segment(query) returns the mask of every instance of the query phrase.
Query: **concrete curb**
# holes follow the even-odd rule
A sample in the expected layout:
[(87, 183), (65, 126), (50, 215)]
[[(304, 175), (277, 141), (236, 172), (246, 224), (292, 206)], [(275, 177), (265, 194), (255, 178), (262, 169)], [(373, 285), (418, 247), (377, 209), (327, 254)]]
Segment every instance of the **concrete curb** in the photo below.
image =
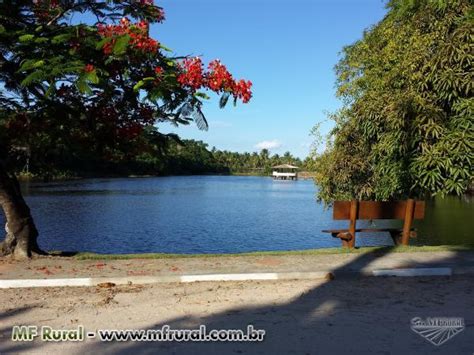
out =
[(103, 283), (112, 283), (116, 285), (170, 283), (178, 283), (228, 281), (282, 280), (333, 279), (335, 273), (338, 278), (366, 276), (384, 276), (407, 277), (432, 276), (449, 276), (455, 274), (474, 274), (474, 268), (458, 268), (454, 269), (447, 267), (429, 268), (393, 269), (362, 270), (364, 271), (341, 271), (336, 273), (332, 270), (311, 272), (291, 272), (269, 273), (251, 273), (217, 274), (179, 275), (157, 276), (141, 276), (119, 277), (83, 278), (76, 278), (24, 279), (0, 280), (0, 289), (11, 288), (50, 287), (73, 287), (96, 286)]
[(5, 288), (51, 287), (82, 286), (95, 286), (104, 283), (112, 283), (117, 285), (138, 284), (171, 283), (184, 283), (208, 281), (243, 281), (266, 280), (314, 279), (324, 279), (330, 277), (330, 272), (323, 271), (321, 272), (296, 272), (274, 273), (256, 273), (222, 274), (206, 274), (194, 275), (150, 276), (114, 277), (92, 278), (76, 278), (24, 279), (0, 280), (0, 289)]
[(392, 276), (405, 277), (428, 276), (452, 276), (452, 268), (440, 267), (438, 268), (421, 268), (399, 269), (386, 269), (374, 270), (372, 271), (374, 276)]

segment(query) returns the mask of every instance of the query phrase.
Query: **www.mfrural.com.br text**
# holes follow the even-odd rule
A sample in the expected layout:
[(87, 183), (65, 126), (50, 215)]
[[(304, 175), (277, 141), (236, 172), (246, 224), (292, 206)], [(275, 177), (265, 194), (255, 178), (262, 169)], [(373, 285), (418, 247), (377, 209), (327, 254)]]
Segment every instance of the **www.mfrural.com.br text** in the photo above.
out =
[(120, 342), (131, 341), (156, 342), (169, 342), (173, 341), (180, 342), (260, 342), (264, 340), (265, 334), (265, 330), (261, 329), (255, 329), (253, 325), (248, 325), (246, 330), (238, 329), (214, 329), (208, 330), (204, 324), (195, 329), (173, 329), (168, 325), (164, 325), (160, 328), (156, 329), (99, 329), (96, 331), (87, 331), (80, 325), (73, 329), (55, 329), (49, 326), (22, 325), (12, 327), (12, 341), (21, 342), (25, 342), (37, 340), (48, 342), (79, 342), (88, 339), (95, 339), (105, 342), (111, 342), (116, 341)]

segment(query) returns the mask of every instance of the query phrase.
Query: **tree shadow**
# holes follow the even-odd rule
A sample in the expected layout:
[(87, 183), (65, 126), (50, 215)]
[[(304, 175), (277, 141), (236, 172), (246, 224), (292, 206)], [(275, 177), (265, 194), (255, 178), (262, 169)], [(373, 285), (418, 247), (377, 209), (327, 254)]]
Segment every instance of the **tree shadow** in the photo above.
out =
[(2, 325), (0, 328), (0, 354), (19, 351), (21, 346), (21, 350), (25, 350), (29, 349), (36, 348), (37, 344), (33, 344), (32, 342), (26, 343), (16, 343), (12, 342), (11, 338), (12, 334), (12, 328), (13, 324), (8, 322), (20, 314), (29, 312), (35, 309), (37, 305), (35, 303), (30, 305), (26, 306), (8, 310), (4, 312), (0, 313), (0, 324)]
[(51, 251), (47, 253), (49, 256), (60, 257), (71, 257), (75, 256), (80, 253), (76, 251)]
[[(216, 343), (208, 342), (162, 342), (92, 343), (87, 345), (88, 351), (94, 352), (120, 354), (143, 353), (198, 354), (226, 354), (230, 353), (265, 354), (340, 354), (355, 353), (360, 354), (377, 353), (381, 354), (398, 353), (422, 353), (458, 353), (462, 349), (472, 354), (473, 346), (467, 339), (474, 339), (464, 334), (463, 342), (454, 342), (446, 344), (442, 349), (437, 348), (410, 330), (410, 320), (415, 317), (441, 316), (452, 317), (464, 317), (474, 324), (474, 315), (472, 310), (465, 309), (460, 315), (456, 307), (456, 298), (448, 298), (433, 291), (433, 282), (428, 282), (422, 278), (383, 278), (353, 277), (342, 280), (337, 275), (347, 271), (360, 270), (393, 251), (393, 246), (360, 255), (354, 260), (335, 270), (336, 279), (322, 283), (288, 302), (251, 307), (244, 306), (205, 317), (184, 316), (149, 325), (148, 329), (159, 329), (166, 324), (173, 329), (197, 329), (201, 323), (206, 325), (208, 331), (212, 329), (247, 329), (247, 325), (251, 324), (257, 329), (263, 329), (267, 332), (263, 342)], [(450, 277), (439, 277), (435, 280), (449, 286)], [(373, 316), (369, 322), (366, 312), (377, 314), (375, 321)], [(419, 290), (419, 297), (412, 297), (414, 289)], [(400, 319), (400, 314), (411, 315), (406, 319)], [(457, 294), (453, 296), (465, 298), (470, 296)], [(453, 253), (452, 259), (457, 258), (459, 253)], [(449, 263), (451, 258), (447, 258), (442, 261)], [(436, 313), (426, 313), (427, 309)], [(469, 332), (474, 333), (472, 326)]]
[[(172, 329), (196, 329), (203, 323), (208, 329), (246, 329), (250, 323), (257, 329), (264, 329), (266, 333), (264, 342), (117, 342), (88, 341), (78, 345), (80, 353), (93, 354), (148, 354), (164, 353), (169, 354), (357, 354), (423, 353), (450, 354), (472, 353), (474, 346), (474, 286), (468, 276), (461, 281), (447, 276), (429, 280), (425, 278), (343, 277), (344, 273), (371, 268), (382, 258), (390, 254), (394, 257), (393, 246), (358, 255), (349, 262), (334, 271), (336, 278), (322, 283), (305, 291), (287, 302), (251, 306), (245, 305), (213, 313), (204, 317), (187, 315), (163, 321), (163, 317), (152, 309), (147, 310), (150, 320), (156, 319), (161, 321), (148, 323), (146, 329), (158, 329), (167, 324)], [(464, 317), (466, 324), (465, 331), (439, 348), (434, 346), (410, 329), (410, 320), (415, 317)], [(422, 263), (409, 257), (403, 267), (424, 267), (446, 265), (463, 260), (467, 266), (474, 266), (474, 254), (454, 251), (444, 258)], [(38, 351), (44, 344), (35, 342), (29, 344), (10, 342), (1, 348), (3, 352), (17, 352), (27, 350)], [(27, 310), (17, 309), (4, 316), (10, 318)], [(3, 334), (12, 329), (3, 328)], [(450, 288), (457, 282), (457, 288)], [(2, 325), (6, 318), (0, 318)]]

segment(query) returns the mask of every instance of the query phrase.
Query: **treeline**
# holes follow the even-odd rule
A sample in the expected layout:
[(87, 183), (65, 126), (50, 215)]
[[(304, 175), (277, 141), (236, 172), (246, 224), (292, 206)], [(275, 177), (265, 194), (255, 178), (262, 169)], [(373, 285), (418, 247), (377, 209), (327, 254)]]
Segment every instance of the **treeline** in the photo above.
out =
[[(182, 140), (177, 136), (172, 134), (168, 135), (162, 134), (154, 127), (146, 129), (136, 138), (128, 141), (124, 140), (113, 149), (109, 148), (105, 149), (97, 145), (73, 144), (73, 140), (69, 140), (68, 144), (59, 144), (41, 140), (35, 136), (15, 140), (16, 145), (12, 145), (14, 150), (8, 155), (12, 158), (8, 163), (17, 174), (26, 178), (38, 178), (47, 180), (60, 178), (83, 177), (138, 175), (156, 175), (231, 174), (267, 175), (272, 171), (272, 166), (286, 163), (296, 165), (303, 169), (310, 170), (309, 158), (304, 161), (288, 152), (282, 155), (276, 154), (271, 155), (267, 149), (251, 153), (242, 153), (218, 150), (213, 146), (211, 150), (206, 142), (193, 140)], [(14, 134), (9, 134), (8, 139), (14, 138)], [(2, 125), (2, 119), (0, 114), (0, 129)], [(2, 132), (8, 131), (4, 125)]]
[(210, 150), (207, 144), (201, 141), (191, 140), (183, 140), (181, 141), (171, 141), (168, 143), (164, 153), (159, 156), (152, 156), (148, 154), (140, 155), (137, 160), (141, 165), (138, 170), (152, 171), (156, 174), (164, 175), (187, 174), (200, 174), (211, 173), (234, 174), (266, 175), (270, 173), (273, 166), (281, 164), (292, 164), (304, 168), (305, 164), (300, 158), (294, 157), (289, 151), (280, 156), (277, 154), (271, 155), (267, 149), (263, 149), (260, 153), (255, 152), (251, 153), (248, 152), (242, 153), (218, 150), (214, 146)]
[(294, 156), (288, 151), (282, 155), (276, 154), (271, 155), (268, 149), (263, 149), (259, 152), (246, 152), (242, 153), (216, 149), (215, 147), (209, 148), (208, 144), (202, 141), (190, 140), (183, 140), (179, 142), (173, 141), (169, 142), (164, 154), (159, 157), (141, 156), (140, 161), (146, 164), (151, 164), (154, 171), (164, 175), (183, 174), (195, 174), (216, 173), (233, 174), (266, 175), (270, 174), (273, 166), (284, 164), (291, 164), (297, 166), (302, 170), (307, 171), (314, 171), (314, 160), (309, 157), (303, 160)]
[(312, 160), (302, 161), (288, 152), (282, 155), (272, 154), (267, 149), (251, 153), (241, 153), (218, 150), (201, 141), (189, 140), (181, 140), (176, 134), (164, 134), (153, 124), (138, 126), (133, 130), (128, 127), (116, 127), (117, 122), (108, 122), (103, 113), (85, 116), (79, 120), (69, 120), (67, 126), (60, 123), (65, 113), (60, 110), (56, 112), (43, 112), (41, 117), (34, 120), (21, 113), (0, 108), (0, 160), (6, 163), (9, 169), (17, 174), (26, 178), (38, 178), (46, 180), (79, 176), (85, 177), (143, 175), (225, 174), (241, 174), (266, 175), (270, 173), (272, 166), (282, 164), (292, 164), (309, 171)]
[(210, 149), (207, 143), (190, 139), (190, 140), (169, 141), (159, 154), (143, 153), (127, 162), (123, 162), (117, 166), (108, 166), (117, 173), (163, 175), (209, 174), (269, 175), (273, 166), (283, 164), (290, 164), (298, 166), (301, 170), (314, 171), (314, 161), (309, 157), (304, 160), (294, 156), (288, 151), (282, 155), (276, 154), (271, 155), (267, 148), (257, 152), (246, 152), (242, 153), (223, 150), (219, 150), (214, 147)]
[(123, 135), (121, 131), (102, 124), (103, 118), (93, 115), (83, 122), (72, 121), (68, 127), (64, 126), (54, 129), (57, 125), (51, 123), (60, 119), (58, 115), (48, 114), (37, 120), (31, 120), (23, 115), (0, 109), (0, 142), (6, 144), (0, 144), (0, 160), (4, 161), (10, 169), (18, 175), (28, 178), (39, 178), (47, 180), (57, 178), (140, 175), (226, 174), (242, 174), (265, 175), (270, 172), (272, 166), (285, 163), (297, 165), (304, 169), (310, 165), (288, 152), (281, 155), (276, 154), (272, 155), (265, 149), (258, 153), (241, 153), (211, 149), (205, 142), (192, 140), (181, 140), (177, 135), (161, 133), (156, 126), (151, 125), (144, 127), (138, 133)]
[(281, 155), (277, 154), (271, 155), (267, 149), (262, 149), (260, 153), (254, 152), (250, 153), (248, 152), (242, 153), (216, 150), (214, 147), (211, 152), (216, 161), (225, 166), (228, 167), (231, 173), (245, 173), (261, 175), (262, 174), (267, 175), (271, 171), (273, 166), (283, 164), (292, 164), (304, 169), (306, 165), (300, 158), (294, 156), (288, 151)]

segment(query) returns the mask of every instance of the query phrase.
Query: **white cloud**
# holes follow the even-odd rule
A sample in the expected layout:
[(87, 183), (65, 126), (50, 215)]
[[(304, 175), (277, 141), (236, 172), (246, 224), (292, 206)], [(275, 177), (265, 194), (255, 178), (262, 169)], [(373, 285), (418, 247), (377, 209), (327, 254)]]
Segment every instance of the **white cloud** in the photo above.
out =
[(268, 150), (272, 149), (276, 149), (281, 147), (282, 145), (282, 143), (277, 140), (271, 140), (267, 141), (262, 141), (255, 145), (256, 148), (261, 150), (262, 149), (268, 149)]

